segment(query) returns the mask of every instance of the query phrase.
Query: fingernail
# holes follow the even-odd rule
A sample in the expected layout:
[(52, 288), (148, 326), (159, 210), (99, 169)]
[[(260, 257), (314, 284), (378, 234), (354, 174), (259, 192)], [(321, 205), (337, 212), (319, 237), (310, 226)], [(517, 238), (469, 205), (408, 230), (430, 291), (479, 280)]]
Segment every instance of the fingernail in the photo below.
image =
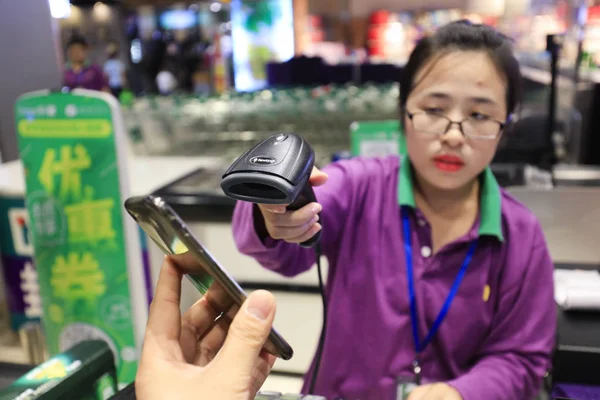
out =
[(259, 320), (263, 321), (267, 319), (269, 316), (273, 307), (274, 300), (272, 295), (270, 293), (263, 290), (259, 290), (254, 292), (249, 295), (248, 300), (247, 312)]
[(311, 210), (314, 214), (316, 214), (322, 211), (322, 206), (319, 204), (317, 204), (313, 206)]

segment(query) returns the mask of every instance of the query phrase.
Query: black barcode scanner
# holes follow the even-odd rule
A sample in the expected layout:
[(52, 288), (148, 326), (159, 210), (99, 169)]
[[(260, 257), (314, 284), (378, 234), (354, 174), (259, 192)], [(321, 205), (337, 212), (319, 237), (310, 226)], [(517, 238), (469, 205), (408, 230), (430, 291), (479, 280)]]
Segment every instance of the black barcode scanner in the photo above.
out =
[[(296, 135), (287, 133), (279, 133), (261, 142), (240, 156), (229, 168), (224, 175), (221, 182), (221, 188), (228, 197), (238, 200), (262, 204), (285, 204), (289, 210), (296, 210), (316, 200), (314, 192), (309, 180), (314, 164), (315, 155), (311, 146), (302, 138)], [(299, 245), (305, 247), (313, 247), (320, 241), (320, 230), (315, 236)]]
[[(288, 133), (279, 133), (261, 142), (240, 156), (230, 167), (223, 176), (221, 183), (221, 188), (228, 197), (238, 200), (262, 204), (285, 204), (290, 211), (298, 209), (317, 200), (309, 180), (314, 164), (315, 157), (313, 148), (302, 138), (296, 135)], [(313, 394), (319, 370), (326, 332), (327, 306), (321, 262), (321, 248), (320, 244), (321, 230), (315, 236), (299, 245), (306, 247), (313, 247), (315, 252), (319, 284), (323, 305), (323, 324), (315, 358), (315, 363), (308, 394)]]

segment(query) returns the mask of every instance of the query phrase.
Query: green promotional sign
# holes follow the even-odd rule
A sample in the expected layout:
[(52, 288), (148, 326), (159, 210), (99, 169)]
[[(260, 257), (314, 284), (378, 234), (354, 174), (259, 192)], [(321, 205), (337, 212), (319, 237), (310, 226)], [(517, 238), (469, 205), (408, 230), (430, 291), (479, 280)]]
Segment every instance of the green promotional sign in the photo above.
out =
[(99, 97), (64, 93), (40, 93), (21, 97), (16, 104), (16, 117), (19, 146), (26, 177), (26, 202), (31, 221), (31, 233), (34, 245), (34, 258), (38, 273), (43, 307), (43, 320), (48, 348), (53, 356), (84, 340), (101, 339), (108, 343), (114, 354), (120, 384), (133, 382), (137, 368), (137, 353), (135, 341), (134, 318), (131, 307), (123, 217), (121, 210), (120, 180), (113, 124), (113, 112), (109, 103)]
[(350, 128), (351, 150), (353, 156), (377, 157), (381, 157), (393, 154), (404, 154), (406, 150), (405, 138), (400, 124), (398, 120), (389, 120), (385, 121), (368, 121), (354, 122)]

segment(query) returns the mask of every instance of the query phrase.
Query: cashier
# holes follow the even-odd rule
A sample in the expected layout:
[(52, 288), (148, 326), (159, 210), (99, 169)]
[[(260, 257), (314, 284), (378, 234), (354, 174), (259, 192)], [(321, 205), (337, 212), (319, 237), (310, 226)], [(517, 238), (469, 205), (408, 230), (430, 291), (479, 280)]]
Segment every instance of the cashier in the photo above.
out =
[[(417, 44), (401, 75), (400, 112), (406, 138), (407, 155), (378, 158), (357, 158), (332, 163), (321, 171), (315, 169), (311, 177), (318, 201), (296, 211), (288, 211), (282, 206), (258, 205), (238, 201), (233, 218), (233, 230), (238, 249), (270, 270), (292, 277), (313, 267), (315, 252), (297, 245), (322, 230), (322, 249), (329, 266), (326, 289), (329, 311), (320, 371), (314, 391), (331, 399), (387, 400), (406, 397), (410, 400), (530, 400), (540, 392), (544, 376), (551, 367), (551, 355), (555, 341), (556, 313), (553, 297), (553, 265), (540, 224), (531, 212), (500, 187), (488, 166), (517, 109), (521, 77), (509, 40), (489, 27), (461, 21), (448, 24)], [(305, 381), (310, 382), (314, 361)]]

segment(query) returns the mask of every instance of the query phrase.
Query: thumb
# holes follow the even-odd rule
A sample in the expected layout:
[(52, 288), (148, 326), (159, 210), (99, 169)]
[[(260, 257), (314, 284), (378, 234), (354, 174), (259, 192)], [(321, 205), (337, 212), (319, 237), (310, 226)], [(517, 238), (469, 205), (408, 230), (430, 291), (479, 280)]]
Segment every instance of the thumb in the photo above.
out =
[(313, 169), (311, 175), (309, 179), (310, 183), (314, 186), (320, 186), (324, 184), (325, 184), (328, 179), (328, 175), (320, 170), (316, 167), (313, 167)]
[(407, 399), (408, 400), (422, 400), (425, 396), (431, 389), (431, 385), (422, 385), (424, 386), (419, 386), (412, 390)]
[(232, 321), (227, 337), (221, 350), (217, 356), (215, 362), (221, 365), (223, 369), (228, 371), (233, 380), (240, 376), (250, 376), (255, 366), (264, 345), (269, 335), (275, 315), (276, 307), (275, 298), (269, 291), (258, 290), (250, 294)]

